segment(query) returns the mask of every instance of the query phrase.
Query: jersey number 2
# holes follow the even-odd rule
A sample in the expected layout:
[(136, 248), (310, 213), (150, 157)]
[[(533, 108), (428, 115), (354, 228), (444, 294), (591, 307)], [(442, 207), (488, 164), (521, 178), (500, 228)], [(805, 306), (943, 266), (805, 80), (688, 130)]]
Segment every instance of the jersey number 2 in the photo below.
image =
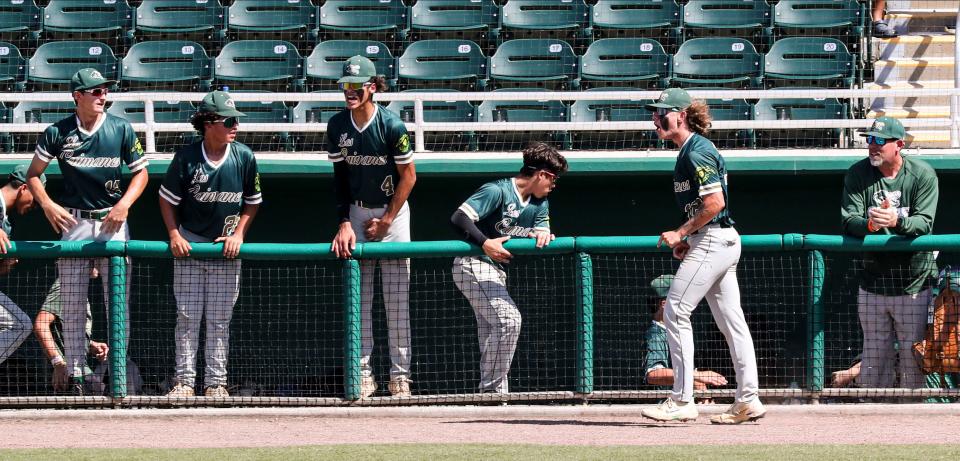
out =
[(227, 237), (232, 236), (239, 224), (240, 219), (240, 215), (232, 215), (225, 218), (225, 225), (223, 229), (222, 236)]
[(393, 195), (395, 191), (394, 186), (392, 175), (388, 175), (384, 180), (380, 188), (388, 197)]

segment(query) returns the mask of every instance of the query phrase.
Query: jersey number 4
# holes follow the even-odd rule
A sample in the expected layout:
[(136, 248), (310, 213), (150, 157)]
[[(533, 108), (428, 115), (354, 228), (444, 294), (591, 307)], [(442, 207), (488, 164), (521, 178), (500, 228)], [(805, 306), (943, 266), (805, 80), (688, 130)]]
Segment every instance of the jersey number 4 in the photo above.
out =
[(393, 195), (395, 191), (394, 186), (392, 175), (388, 175), (384, 180), (380, 188), (388, 197)]

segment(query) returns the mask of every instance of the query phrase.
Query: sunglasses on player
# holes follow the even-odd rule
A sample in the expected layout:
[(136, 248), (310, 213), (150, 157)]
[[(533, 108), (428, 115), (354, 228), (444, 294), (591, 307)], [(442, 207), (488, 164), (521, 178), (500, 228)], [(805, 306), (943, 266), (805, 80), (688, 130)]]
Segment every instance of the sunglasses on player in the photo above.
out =
[(548, 179), (550, 179), (553, 184), (556, 184), (559, 178), (558, 175), (555, 174), (551, 172), (544, 170), (539, 170), (545, 175), (546, 175)]
[(106, 88), (92, 88), (94, 89), (90, 89), (82, 90), (82, 93), (89, 94), (96, 97), (99, 97), (107, 95), (110, 91)]
[(344, 90), (357, 91), (365, 88), (371, 84), (371, 82), (364, 82), (356, 83), (348, 82), (344, 82), (339, 84), (340, 90)]
[(894, 139), (887, 139), (871, 135), (866, 137), (866, 141), (868, 145), (873, 144), (878, 146), (882, 146), (889, 142), (894, 141)]
[(658, 117), (666, 117), (669, 113), (673, 112), (677, 112), (675, 110), (668, 108), (657, 108), (656, 112), (655, 112)]
[(208, 123), (214, 124), (218, 123), (222, 123), (225, 128), (231, 128), (235, 127), (238, 123), (239, 119), (236, 117), (227, 117), (229, 118), (221, 119), (209, 122)]

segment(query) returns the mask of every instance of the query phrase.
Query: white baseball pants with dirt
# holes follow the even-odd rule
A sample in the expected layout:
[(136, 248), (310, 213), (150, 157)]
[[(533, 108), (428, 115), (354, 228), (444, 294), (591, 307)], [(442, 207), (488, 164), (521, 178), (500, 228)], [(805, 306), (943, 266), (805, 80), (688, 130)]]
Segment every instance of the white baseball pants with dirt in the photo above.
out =
[[(861, 368), (861, 373), (858, 381), (861, 387), (870, 388), (893, 388), (896, 384), (894, 369), (898, 369), (901, 378), (899, 387), (908, 388), (925, 388), (925, 377), (913, 352), (913, 343), (923, 339), (927, 323), (928, 306), (931, 300), (931, 291), (927, 289), (915, 295), (885, 296), (872, 293), (860, 289), (858, 293), (858, 312), (863, 334), (863, 346)], [(894, 366), (895, 361), (899, 353), (898, 367)], [(899, 346), (898, 350), (894, 348), (896, 342)]]
[[(57, 261), (61, 290), (64, 353), (70, 376), (82, 378), (88, 350), (88, 340), (85, 329), (90, 275), (93, 268), (97, 268), (103, 285), (103, 293), (109, 320), (110, 283), (109, 258), (62, 258)], [(103, 222), (99, 220), (77, 218), (77, 225), (62, 235), (61, 241), (74, 241), (91, 240), (100, 242), (129, 240), (129, 229), (125, 222), (117, 232), (107, 233), (102, 231)], [(124, 348), (128, 347), (130, 335), (130, 287), (132, 266), (128, 257), (126, 267), (126, 294), (127, 314), (125, 319), (126, 341)]]
[(0, 292), (0, 365), (14, 353), (29, 335), (32, 330), (32, 323), (30, 317), (25, 313), (4, 293)]
[(690, 249), (679, 268), (669, 290), (664, 315), (671, 360), (674, 367), (674, 381), (672, 397), (675, 401), (693, 402), (694, 368), (694, 340), (691, 321), (691, 315), (702, 299), (706, 298), (715, 322), (726, 339), (733, 361), (737, 382), (736, 401), (745, 403), (754, 400), (758, 394), (758, 376), (753, 341), (742, 310), (736, 272), (741, 253), (740, 236), (734, 228), (723, 228), (718, 225), (708, 225), (687, 239)]
[[(392, 365), (390, 371), (390, 378), (410, 377), (411, 351), (411, 340), (409, 306), (410, 262), (409, 258), (397, 259), (361, 260), (361, 372), (364, 377), (372, 377), (370, 361), (374, 346), (372, 311), (374, 292), (374, 281), (376, 266), (380, 265), (383, 299), (385, 307), (388, 327), (388, 345)], [(359, 244), (367, 242), (364, 224), (371, 219), (380, 218), (385, 214), (387, 208), (366, 208), (351, 204), (350, 222)], [(410, 210), (408, 204), (404, 203), (381, 242), (410, 242)]]
[(518, 342), (521, 328), (521, 314), (506, 288), (506, 273), (499, 267), (478, 257), (459, 257), (454, 260), (452, 273), (455, 284), (468, 300), (474, 311), (477, 322), (480, 357), (481, 377), (479, 387), (481, 392), (508, 393), (508, 375)]
[(174, 263), (174, 292), (177, 304), (177, 321), (175, 329), (176, 353), (176, 378), (179, 383), (192, 388), (195, 386), (196, 370), (196, 358), (201, 318), (205, 318), (205, 357), (206, 363), (204, 381), (206, 387), (227, 386), (227, 368), (231, 319), (239, 293), (241, 266), (241, 260), (206, 260), (176, 259)]

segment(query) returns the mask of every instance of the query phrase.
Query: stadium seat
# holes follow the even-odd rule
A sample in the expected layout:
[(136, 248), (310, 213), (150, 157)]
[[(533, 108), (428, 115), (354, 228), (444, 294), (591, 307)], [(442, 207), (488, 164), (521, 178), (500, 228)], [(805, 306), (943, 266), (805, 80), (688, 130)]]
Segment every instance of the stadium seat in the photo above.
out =
[[(744, 99), (708, 99), (709, 111), (714, 121), (749, 121), (753, 119), (753, 106)], [(711, 129), (710, 139), (720, 148), (751, 148), (755, 146), (754, 131), (750, 129), (722, 130)]]
[[(601, 124), (607, 121), (621, 122), (626, 121), (652, 121), (652, 113), (644, 107), (653, 101), (646, 100), (577, 100), (570, 108), (570, 121), (575, 122), (593, 124)], [(648, 149), (657, 147), (658, 141), (656, 134), (651, 130), (581, 131), (571, 131), (574, 149), (599, 150)], [(633, 88), (605, 88), (601, 90), (636, 90)]]
[[(423, 113), (424, 121), (428, 123), (460, 123), (469, 124), (477, 121), (477, 109), (469, 101), (423, 101)], [(436, 151), (442, 150), (449, 151), (476, 151), (478, 147), (476, 142), (477, 138), (474, 132), (465, 130), (456, 132), (425, 132), (424, 146), (427, 150)], [(392, 101), (387, 108), (400, 116), (402, 120), (408, 123), (414, 123), (414, 101)], [(411, 141), (415, 142), (416, 134), (411, 132)], [(429, 90), (433, 93), (438, 90)], [(406, 93), (417, 92), (411, 91)]]
[(783, 86), (804, 87), (834, 87), (851, 88), (856, 80), (857, 70), (856, 59), (842, 42), (833, 38), (811, 37), (788, 37), (776, 41), (765, 56), (764, 73), (764, 83), (769, 87)]
[[(478, 121), (482, 123), (497, 122), (566, 122), (569, 118), (569, 110), (560, 100), (546, 101), (517, 100), (515, 101), (484, 101), (477, 109)], [(569, 149), (571, 145), (568, 132), (564, 131), (548, 132), (539, 131), (533, 132), (520, 131), (498, 132), (483, 131), (479, 133), (480, 141), (480, 149), (484, 151), (515, 151), (522, 150), (530, 141), (546, 141), (561, 149)], [(505, 90), (512, 92), (528, 93), (540, 90), (535, 88)]]
[(27, 61), (22, 55), (19, 49), (13, 44), (5, 42), (0, 42), (0, 87), (5, 91), (21, 91), (25, 89), (27, 66)]
[(407, 31), (407, 9), (401, 0), (327, 0), (320, 8), (320, 28), (323, 40), (338, 39), (373, 39), (389, 43), (399, 43), (405, 40)]
[(681, 10), (675, 0), (600, 0), (591, 7), (591, 19), (590, 28), (595, 38), (626, 37), (647, 37), (660, 39), (662, 44), (675, 47), (680, 38)]
[(545, 39), (519, 39), (503, 42), (490, 60), (489, 75), (496, 85), (501, 87), (519, 83), (529, 86), (532, 82), (553, 89), (565, 89), (575, 86), (578, 73), (578, 59), (570, 45), (564, 41)]
[(765, 0), (691, 0), (684, 7), (683, 31), (686, 39), (698, 37), (715, 36), (734, 36), (754, 39), (756, 45), (763, 45), (768, 42), (771, 31), (771, 9)]
[(779, 37), (791, 35), (841, 37), (848, 37), (858, 41), (865, 31), (864, 25), (867, 14), (865, 8), (865, 4), (856, 0), (782, 0), (773, 7), (773, 24), (775, 37)]
[(218, 87), (226, 85), (237, 85), (233, 89), (251, 90), (268, 89), (276, 91), (301, 91), (303, 84), (303, 60), (296, 47), (289, 42), (278, 40), (243, 40), (231, 42), (224, 46), (220, 53), (215, 59), (215, 80)]
[[(327, 123), (332, 116), (345, 109), (345, 105), (340, 91), (323, 91), (319, 92), (336, 94), (340, 100), (334, 101), (302, 101), (291, 109), (292, 123)], [(291, 141), (294, 151), (307, 152), (326, 152), (325, 132), (296, 132), (291, 134)]]
[[(0, 131), (0, 151), (7, 153), (12, 153), (14, 150), (13, 143), (13, 139), (10, 133)], [(1, 104), (0, 105), (0, 130), (2, 130), (3, 124), (10, 123), (11, 121), (12, 113), (11, 109)]]
[(122, 53), (133, 38), (133, 12), (126, 0), (107, 1), (103, 0), (51, 0), (43, 11), (43, 32), (45, 41), (52, 39), (72, 39), (95, 40), (103, 42)]
[(310, 0), (234, 0), (228, 11), (227, 29), (231, 39), (275, 39), (280, 37), (292, 43), (305, 52), (311, 49), (318, 39), (317, 7), (313, 6)]
[(171, 39), (196, 41), (204, 45), (209, 52), (219, 51), (222, 46), (225, 36), (226, 10), (218, 0), (211, 0), (204, 2), (193, 0), (144, 0), (136, 9), (134, 20), (134, 31), (137, 39)]
[(125, 90), (182, 91), (196, 91), (205, 92), (210, 90), (213, 75), (212, 62), (203, 47), (196, 42), (186, 41), (151, 41), (138, 43), (132, 46), (122, 61), (121, 78), (121, 87)]
[(19, 3), (9, 2), (0, 9), (0, 39), (15, 44), (18, 48), (27, 49), (32, 49), (37, 46), (42, 25), (42, 11), (36, 4), (34, 0), (25, 0)]
[(495, 48), (495, 38), (491, 34), (497, 30), (498, 22), (498, 6), (491, 0), (418, 0), (410, 9), (410, 38), (412, 43), (426, 39), (447, 39), (470, 40), (480, 45), (486, 51), (492, 52)]
[(477, 91), (485, 88), (487, 77), (487, 59), (477, 44), (467, 40), (444, 40), (423, 40), (412, 43), (398, 60), (398, 75), (401, 88), (410, 89), (415, 88), (454, 89), (468, 91)]
[[(76, 106), (73, 101), (61, 101), (53, 102), (25, 101), (12, 108), (11, 123), (34, 123), (43, 124), (52, 123), (75, 114)], [(12, 152), (33, 152), (41, 132), (17, 133), (13, 135), (13, 141)]]
[(575, 46), (585, 45), (587, 28), (589, 21), (589, 9), (583, 0), (509, 0), (500, 7), (500, 30), (499, 35), (502, 40), (508, 40), (528, 38), (564, 40)]
[(336, 81), (342, 76), (343, 64), (350, 56), (359, 55), (367, 57), (373, 62), (379, 74), (384, 75), (389, 86), (393, 87), (396, 83), (396, 77), (395, 60), (389, 48), (381, 42), (366, 40), (332, 40), (319, 43), (305, 60), (307, 85), (311, 91), (324, 90), (339, 90)]
[(669, 82), (670, 70), (670, 59), (660, 44), (655, 40), (644, 38), (611, 38), (594, 41), (580, 59), (580, 71), (581, 87), (591, 87), (615, 85), (623, 86), (628, 84), (646, 88), (666, 88)]
[(762, 57), (748, 40), (741, 38), (714, 37), (693, 39), (683, 42), (673, 59), (672, 84), (687, 87), (707, 86), (760, 87), (762, 80)]
[(241, 123), (263, 123), (278, 124), (277, 130), (266, 133), (245, 131), (241, 128), (237, 140), (247, 145), (255, 151), (293, 151), (292, 140), (288, 131), (283, 131), (283, 125), (290, 122), (290, 109), (281, 101), (260, 102), (254, 101), (236, 101), (236, 109), (247, 115), (241, 119)]
[[(841, 120), (849, 118), (848, 105), (834, 98), (814, 99), (790, 98), (792, 99), (760, 99), (754, 106), (754, 120)], [(758, 147), (792, 148), (796, 147), (817, 148), (835, 147), (840, 148), (847, 147), (848, 142), (847, 129), (832, 128), (828, 125), (822, 128), (802, 129), (756, 130)]]
[[(189, 123), (197, 109), (188, 101), (154, 101), (154, 121), (158, 123)], [(193, 131), (181, 133), (169, 132), (156, 132), (155, 142), (157, 152), (169, 152), (174, 151), (187, 144), (195, 142), (200, 139), (199, 133)], [(113, 115), (124, 118), (131, 123), (146, 123), (144, 104), (139, 101), (116, 101), (111, 104), (107, 112)]]
[(118, 61), (110, 47), (101, 42), (91, 41), (56, 41), (43, 43), (28, 60), (27, 89), (31, 91), (66, 91), (71, 77), (80, 69), (90, 67), (97, 69), (106, 79), (118, 80)]

